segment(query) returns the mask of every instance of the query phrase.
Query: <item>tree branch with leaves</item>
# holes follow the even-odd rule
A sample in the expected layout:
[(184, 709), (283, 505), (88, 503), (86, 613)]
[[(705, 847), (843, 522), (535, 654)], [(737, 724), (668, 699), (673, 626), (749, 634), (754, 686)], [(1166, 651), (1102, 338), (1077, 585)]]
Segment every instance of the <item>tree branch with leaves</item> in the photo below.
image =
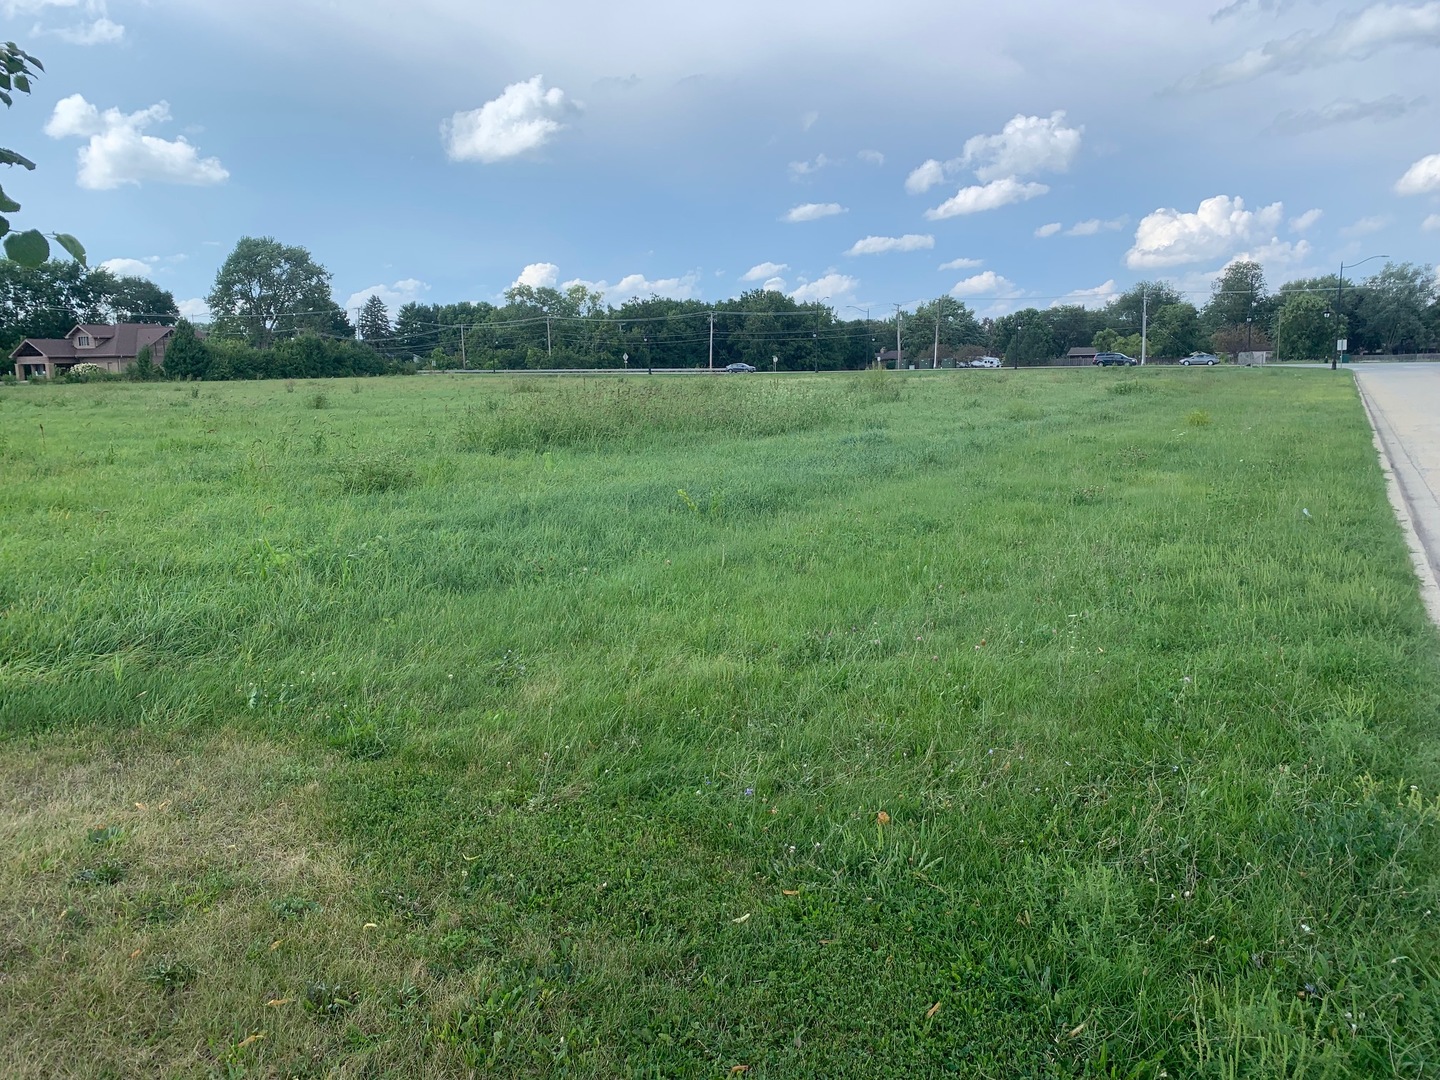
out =
[[(13, 93), (31, 94), (33, 80), (44, 71), (43, 64), (11, 41), (0, 45), (0, 101), (8, 108), (13, 106)], [(0, 231), (5, 257), (26, 267), (38, 267), (50, 257), (50, 245), (45, 233), (35, 229), (12, 231), (8, 217), (0, 216)], [(83, 265), (86, 261), (86, 253), (80, 242), (70, 234), (50, 234), (57, 244)], [(19, 166), (28, 171), (35, 171), (35, 163), (14, 150), (0, 147), (0, 163), (12, 168)], [(21, 205), (10, 197), (0, 187), (0, 215), (8, 215), (20, 211)]]

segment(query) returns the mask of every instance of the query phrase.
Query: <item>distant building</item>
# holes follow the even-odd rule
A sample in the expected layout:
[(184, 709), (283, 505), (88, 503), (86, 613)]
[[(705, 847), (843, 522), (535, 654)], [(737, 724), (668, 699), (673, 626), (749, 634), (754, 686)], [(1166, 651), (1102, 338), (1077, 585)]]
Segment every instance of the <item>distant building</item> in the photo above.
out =
[(904, 360), (903, 353), (892, 350), (883, 350), (877, 355), (877, 360), (881, 366), (893, 365), (897, 368), (903, 366)]
[(117, 374), (126, 371), (136, 360), (141, 350), (147, 347), (151, 350), (151, 359), (157, 367), (162, 366), (165, 348), (175, 328), (151, 324), (124, 323), (115, 325), (78, 324), (62, 339), (26, 339), (10, 353), (16, 378), (51, 377), (66, 372), (79, 363), (92, 363)]
[(1072, 365), (1093, 364), (1098, 353), (1095, 348), (1078, 347), (1068, 350), (1065, 362)]

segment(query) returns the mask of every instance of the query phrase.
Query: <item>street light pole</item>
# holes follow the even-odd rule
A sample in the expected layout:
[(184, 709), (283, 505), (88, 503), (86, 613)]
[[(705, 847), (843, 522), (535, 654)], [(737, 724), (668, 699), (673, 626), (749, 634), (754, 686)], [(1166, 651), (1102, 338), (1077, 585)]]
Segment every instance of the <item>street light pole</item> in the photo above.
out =
[[(1343, 289), (1343, 274), (1347, 264), (1342, 261), (1337, 281), (1336, 316), (1336, 329), (1338, 335), (1340, 322), (1343, 317), (1341, 311), (1341, 304)], [(1379, 258), (1389, 258), (1388, 255), (1381, 254), (1371, 256), (1349, 265), (1351, 269), (1366, 262)], [(1342, 357), (1338, 346), (1336, 352), (1332, 357), (1331, 369), (1336, 370), (1338, 360)], [(1341, 340), (1337, 338), (1337, 347)]]
[(895, 369), (897, 372), (901, 370), (902, 357), (901, 334), (901, 307), (898, 303), (894, 305), (896, 309), (896, 364)]

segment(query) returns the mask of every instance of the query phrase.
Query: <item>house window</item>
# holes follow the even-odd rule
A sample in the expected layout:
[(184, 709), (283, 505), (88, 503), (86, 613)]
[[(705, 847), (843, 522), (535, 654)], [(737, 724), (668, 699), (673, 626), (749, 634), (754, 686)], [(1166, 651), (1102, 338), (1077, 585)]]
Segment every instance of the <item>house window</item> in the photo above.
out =
[(81, 334), (77, 336), (76, 342), (76, 346), (80, 348), (87, 348), (92, 346), (92, 338), (87, 334)]

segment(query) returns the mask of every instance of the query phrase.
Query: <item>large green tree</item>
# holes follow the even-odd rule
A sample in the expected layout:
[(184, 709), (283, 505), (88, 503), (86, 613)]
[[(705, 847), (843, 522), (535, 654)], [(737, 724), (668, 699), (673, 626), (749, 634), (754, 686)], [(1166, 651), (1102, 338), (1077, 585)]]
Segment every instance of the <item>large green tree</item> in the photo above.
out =
[(361, 309), (358, 319), (358, 329), (360, 338), (367, 344), (386, 352), (391, 347), (393, 334), (387, 306), (379, 296), (372, 294)]
[(952, 356), (964, 346), (982, 344), (985, 335), (973, 311), (963, 302), (952, 296), (947, 295), (918, 305), (914, 313), (906, 317), (902, 329), (904, 353), (920, 365), (934, 361), (938, 339), (938, 353), (941, 358)]
[(1199, 350), (1202, 342), (1199, 313), (1193, 304), (1184, 301), (1165, 305), (1153, 314), (1148, 327), (1147, 353), (1152, 357), (1181, 358)]
[(188, 321), (181, 319), (167, 344), (163, 366), (166, 376), (175, 379), (200, 379), (212, 376), (211, 368), (212, 358), (211, 351), (206, 342), (199, 338), (193, 326)]
[(1317, 360), (1329, 358), (1334, 349), (1336, 339), (1343, 330), (1337, 324), (1326, 300), (1321, 294), (1305, 291), (1292, 291), (1285, 299), (1276, 318), (1275, 337), (1276, 350), (1282, 360)]
[(109, 321), (147, 323), (161, 325), (175, 325), (180, 313), (173, 294), (145, 278), (135, 277), (112, 277), (103, 270), (97, 272), (114, 281), (114, 286), (108, 293)]
[(1152, 317), (1162, 308), (1168, 305), (1185, 302), (1185, 298), (1174, 286), (1162, 281), (1147, 281), (1138, 283), (1112, 299), (1104, 308), (1105, 324), (1110, 327), (1122, 329), (1126, 332), (1139, 332), (1146, 316)]
[[(13, 92), (31, 94), (33, 80), (45, 69), (40, 61), (11, 42), (0, 43), (0, 101), (8, 108), (13, 105)], [(6, 258), (27, 267), (38, 267), (50, 257), (50, 246), (45, 234), (35, 229), (12, 231), (8, 217), (0, 216), (0, 233)], [(67, 234), (51, 234), (58, 244), (82, 265), (86, 260), (85, 250), (76, 238)], [(32, 172), (36, 167), (35, 163), (14, 150), (0, 147), (0, 163), (12, 168), (17, 166)], [(21, 211), (21, 205), (0, 189), (0, 215), (8, 215)]]
[(207, 300), (216, 334), (244, 336), (252, 344), (265, 346), (281, 336), (304, 330), (339, 336), (354, 336), (346, 315), (331, 296), (331, 275), (304, 247), (285, 245), (270, 237), (243, 237), (223, 263)]
[(1263, 268), (1257, 262), (1241, 260), (1228, 264), (1213, 283), (1211, 296), (1203, 311), (1204, 327), (1211, 332), (1223, 326), (1245, 324), (1247, 319), (1254, 320), (1266, 301), (1268, 294)]
[(1435, 272), (1429, 267), (1408, 263), (1397, 264), (1387, 263), (1383, 269), (1368, 279), (1356, 290), (1359, 299), (1355, 331), (1358, 338), (1357, 347), (1393, 354), (1418, 352), (1436, 346), (1427, 322), (1427, 310), (1437, 299), (1437, 283)]

